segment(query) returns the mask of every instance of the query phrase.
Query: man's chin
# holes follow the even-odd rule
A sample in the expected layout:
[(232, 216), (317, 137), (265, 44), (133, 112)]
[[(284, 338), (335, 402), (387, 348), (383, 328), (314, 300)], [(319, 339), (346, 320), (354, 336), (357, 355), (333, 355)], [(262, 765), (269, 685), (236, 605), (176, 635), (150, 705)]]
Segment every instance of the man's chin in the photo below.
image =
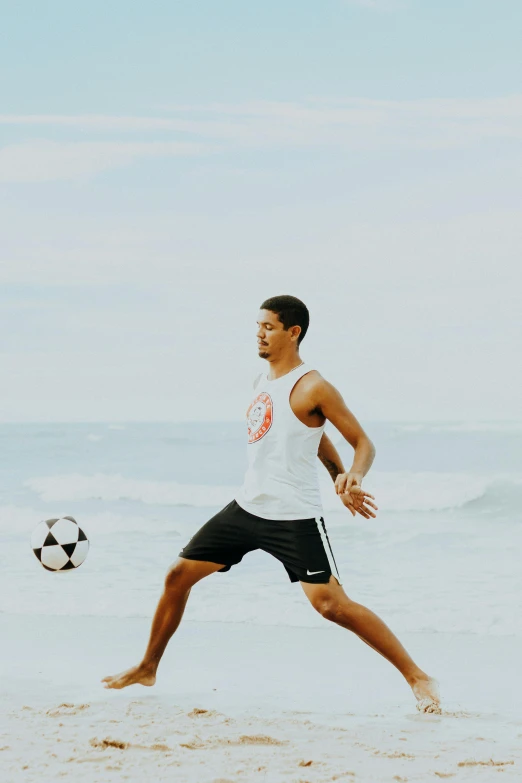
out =
[(268, 359), (270, 355), (269, 353), (265, 351), (259, 350), (258, 355), (259, 357), (264, 359)]

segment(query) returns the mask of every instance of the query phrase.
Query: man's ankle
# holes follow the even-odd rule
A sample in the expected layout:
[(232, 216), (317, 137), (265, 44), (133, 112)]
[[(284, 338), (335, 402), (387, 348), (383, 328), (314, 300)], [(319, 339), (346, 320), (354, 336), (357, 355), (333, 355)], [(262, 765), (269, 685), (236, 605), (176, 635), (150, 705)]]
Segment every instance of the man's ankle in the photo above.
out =
[(430, 679), (426, 673), (419, 669), (417, 669), (410, 675), (406, 677), (407, 680), (410, 686), (414, 687), (413, 686), (420, 682), (424, 682)]

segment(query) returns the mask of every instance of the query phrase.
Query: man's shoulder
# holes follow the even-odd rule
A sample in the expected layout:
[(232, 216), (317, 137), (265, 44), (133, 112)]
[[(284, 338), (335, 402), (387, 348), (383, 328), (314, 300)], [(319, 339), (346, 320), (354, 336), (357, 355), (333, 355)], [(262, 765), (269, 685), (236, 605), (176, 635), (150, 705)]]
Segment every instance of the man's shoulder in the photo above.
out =
[(307, 388), (311, 390), (319, 390), (324, 387), (328, 383), (318, 370), (313, 369), (309, 371), (306, 375), (302, 376), (301, 383)]
[(305, 394), (308, 400), (319, 406), (324, 403), (326, 403), (334, 397), (336, 397), (339, 393), (332, 383), (327, 380), (318, 370), (312, 370), (301, 378), (299, 382), (302, 393)]
[(297, 385), (299, 386), (299, 391), (308, 398), (313, 398), (314, 400), (318, 400), (322, 398), (329, 385), (328, 383), (318, 370), (310, 370), (310, 371), (300, 378)]

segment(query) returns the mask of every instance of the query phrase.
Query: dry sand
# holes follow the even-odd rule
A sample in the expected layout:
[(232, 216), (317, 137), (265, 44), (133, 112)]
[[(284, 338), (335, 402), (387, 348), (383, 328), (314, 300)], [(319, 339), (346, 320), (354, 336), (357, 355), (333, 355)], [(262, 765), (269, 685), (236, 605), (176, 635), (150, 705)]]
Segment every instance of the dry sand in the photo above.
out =
[(404, 641), (421, 665), (440, 679), (445, 702), (442, 716), (418, 714), (409, 688), (389, 664), (347, 632), (325, 623), (324, 629), (268, 627), (234, 624), (184, 622), (167, 652), (154, 689), (135, 687), (119, 692), (105, 691), (98, 679), (136, 662), (149, 629), (147, 620), (133, 619), (1, 616), (2, 717), (0, 727), (0, 775), (2, 782), (72, 780), (109, 783), (113, 781), (166, 781), (222, 783), (229, 781), (291, 782), (348, 781), (469, 781), (522, 780), (522, 750), (521, 679), (518, 672), (521, 644), (517, 637), (478, 637), (448, 634), (407, 636)]

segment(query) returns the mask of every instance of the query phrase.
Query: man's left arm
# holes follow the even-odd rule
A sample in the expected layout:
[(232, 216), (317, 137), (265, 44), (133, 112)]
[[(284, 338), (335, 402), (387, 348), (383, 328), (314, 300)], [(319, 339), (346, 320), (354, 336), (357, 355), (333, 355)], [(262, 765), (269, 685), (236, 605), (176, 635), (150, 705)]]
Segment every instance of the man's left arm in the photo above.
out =
[(349, 470), (340, 472), (335, 479), (335, 487), (337, 494), (351, 491), (355, 494), (361, 491), (362, 479), (368, 472), (373, 462), (376, 451), (373, 444), (354, 415), (348, 408), (340, 392), (329, 382), (321, 378), (315, 386), (313, 392), (316, 409), (320, 410), (324, 417), (332, 423), (354, 450), (353, 462)]

